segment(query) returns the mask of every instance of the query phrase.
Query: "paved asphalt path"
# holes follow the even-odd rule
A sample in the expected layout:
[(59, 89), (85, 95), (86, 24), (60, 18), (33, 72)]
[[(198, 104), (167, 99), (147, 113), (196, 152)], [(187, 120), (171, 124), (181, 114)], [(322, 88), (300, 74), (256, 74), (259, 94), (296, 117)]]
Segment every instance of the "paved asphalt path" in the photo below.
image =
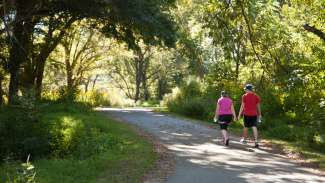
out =
[(167, 183), (247, 183), (245, 182), (256, 183), (262, 182), (271, 183), (279, 183), (283, 182), (296, 183), (325, 183), (325, 177), (315, 173), (314, 170), (302, 167), (290, 160), (280, 155), (272, 154), (263, 149), (263, 145), (258, 149), (253, 152), (249, 151), (251, 144), (245, 145), (240, 144), (236, 138), (231, 139), (229, 147), (225, 147), (221, 143), (219, 130), (214, 129), (195, 123), (163, 114), (155, 113), (148, 109), (134, 108), (125, 109), (107, 108), (99, 108), (98, 110), (103, 111), (111, 116), (122, 120), (139, 127), (158, 138), (171, 152), (175, 156), (176, 162), (175, 173), (167, 178)]

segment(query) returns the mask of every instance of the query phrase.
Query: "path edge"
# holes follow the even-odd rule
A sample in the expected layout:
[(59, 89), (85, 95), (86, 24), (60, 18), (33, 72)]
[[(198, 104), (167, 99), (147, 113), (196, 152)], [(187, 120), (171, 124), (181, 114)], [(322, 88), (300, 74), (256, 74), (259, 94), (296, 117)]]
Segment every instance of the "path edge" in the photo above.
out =
[(165, 183), (167, 180), (167, 178), (175, 173), (175, 162), (176, 162), (175, 158), (165, 145), (162, 144), (158, 138), (149, 133), (137, 126), (124, 121), (118, 117), (112, 116), (106, 113), (106, 114), (109, 118), (113, 119), (117, 122), (125, 124), (132, 128), (137, 134), (138, 135), (148, 141), (153, 145), (153, 151), (157, 154), (158, 158), (154, 163), (152, 167), (146, 172), (145, 173), (141, 179), (141, 183)]

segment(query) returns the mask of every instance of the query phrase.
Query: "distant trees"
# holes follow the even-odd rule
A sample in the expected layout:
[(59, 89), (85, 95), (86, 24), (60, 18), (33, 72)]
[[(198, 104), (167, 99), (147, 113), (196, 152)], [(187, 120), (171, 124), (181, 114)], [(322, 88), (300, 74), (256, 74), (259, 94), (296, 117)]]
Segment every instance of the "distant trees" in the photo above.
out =
[[(129, 50), (128, 52), (124, 46), (115, 47), (114, 51), (110, 52), (109, 55), (111, 55), (111, 59), (107, 61), (105, 69), (107, 73), (112, 80), (115, 86), (123, 91), (126, 95), (128, 97), (132, 99), (136, 102), (140, 100), (146, 100), (153, 99), (157, 98), (155, 89), (157, 89), (159, 81), (163, 78), (169, 78), (175, 66), (172, 61), (171, 52), (166, 49), (157, 47), (149, 46), (139, 42), (138, 45), (138, 50)], [(160, 89), (163, 93), (165, 89)], [(170, 78), (167, 82), (171, 82)], [(162, 87), (161, 82), (159, 87)]]
[[(73, 0), (65, 1), (46, 1), (28, 1), (18, 0), (16, 1), (2, 1), (0, 5), (2, 14), (2, 25), (1, 36), (5, 36), (9, 41), (7, 42), (8, 54), (8, 63), (10, 76), (8, 97), (9, 103), (13, 103), (17, 95), (19, 88), (23, 92), (31, 89), (36, 90), (37, 97), (41, 94), (45, 63), (48, 57), (66, 34), (68, 29), (75, 21), (85, 19), (93, 20), (92, 24), (94, 28), (101, 30), (106, 36), (115, 38), (128, 43), (131, 48), (135, 41), (135, 34), (149, 44), (164, 44), (170, 46), (174, 44), (175, 40), (174, 31), (175, 31), (174, 24), (169, 15), (167, 14), (169, 6), (173, 4), (173, 0), (165, 1), (152, 0), (148, 1), (143, 0), (134, 2), (126, 0), (124, 1), (93, 1), (83, 0), (77, 1)], [(3, 33), (8, 31), (8, 35)]]

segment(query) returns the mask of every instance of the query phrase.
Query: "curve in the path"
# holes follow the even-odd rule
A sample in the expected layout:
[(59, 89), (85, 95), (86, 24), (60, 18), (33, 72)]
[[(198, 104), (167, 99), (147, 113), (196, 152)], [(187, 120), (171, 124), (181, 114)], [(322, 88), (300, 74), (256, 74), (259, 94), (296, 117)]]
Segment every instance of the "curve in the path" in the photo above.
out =
[(259, 182), (274, 183), (288, 182), (293, 183), (325, 183), (325, 177), (315, 173), (314, 170), (302, 167), (280, 155), (271, 154), (261, 149), (256, 150), (253, 152), (248, 151), (248, 145), (241, 145), (236, 138), (231, 141), (230, 147), (225, 147), (220, 144), (220, 133), (214, 129), (209, 128), (183, 119), (174, 118), (167, 115), (155, 113), (147, 109), (136, 109), (132, 108), (128, 109), (104, 108), (97, 109), (106, 112), (111, 116), (122, 120), (139, 127), (159, 138), (164, 145), (175, 155), (176, 161), (176, 169), (175, 174), (169, 177), (167, 181), (169, 183), (240, 183), (244, 182), (259, 183)]

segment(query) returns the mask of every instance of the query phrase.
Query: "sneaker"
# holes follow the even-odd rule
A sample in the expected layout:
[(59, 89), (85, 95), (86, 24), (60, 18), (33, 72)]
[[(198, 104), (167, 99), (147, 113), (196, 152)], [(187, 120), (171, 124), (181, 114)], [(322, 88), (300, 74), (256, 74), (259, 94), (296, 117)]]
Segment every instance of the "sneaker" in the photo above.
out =
[(255, 146), (253, 147), (258, 148), (259, 148), (259, 146), (258, 142), (255, 142)]
[(227, 139), (225, 143), (226, 146), (229, 146), (229, 139)]
[(245, 138), (243, 138), (239, 141), (243, 144), (247, 144), (247, 140), (246, 142)]

